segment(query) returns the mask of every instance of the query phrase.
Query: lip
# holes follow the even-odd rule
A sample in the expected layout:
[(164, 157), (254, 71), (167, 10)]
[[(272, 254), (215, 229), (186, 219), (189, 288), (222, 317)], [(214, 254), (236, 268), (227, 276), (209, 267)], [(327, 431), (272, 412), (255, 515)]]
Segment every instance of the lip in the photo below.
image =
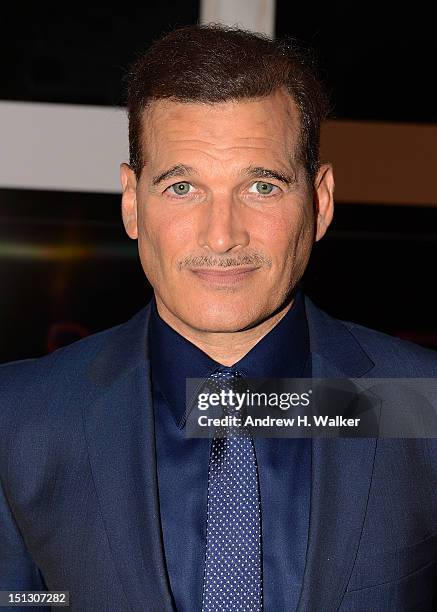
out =
[(238, 266), (240, 267), (221, 269), (214, 269), (210, 268), (198, 269), (193, 268), (190, 271), (195, 274), (198, 278), (207, 282), (210, 284), (222, 285), (234, 285), (246, 280), (251, 273), (259, 269), (259, 267), (247, 266)]

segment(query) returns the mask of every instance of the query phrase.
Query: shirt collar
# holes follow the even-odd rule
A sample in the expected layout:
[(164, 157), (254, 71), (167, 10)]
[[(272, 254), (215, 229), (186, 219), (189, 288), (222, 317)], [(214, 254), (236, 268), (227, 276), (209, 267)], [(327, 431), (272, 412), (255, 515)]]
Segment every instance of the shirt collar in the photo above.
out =
[(292, 306), (283, 318), (242, 358), (230, 367), (221, 365), (172, 328), (159, 316), (154, 297), (152, 302), (149, 326), (149, 345), (153, 385), (158, 387), (169, 406), (179, 428), (185, 424), (186, 399), (186, 378), (206, 378), (216, 371), (228, 371), (236, 369), (246, 378), (297, 378), (302, 377), (309, 353), (309, 336), (302, 293), (298, 292)]

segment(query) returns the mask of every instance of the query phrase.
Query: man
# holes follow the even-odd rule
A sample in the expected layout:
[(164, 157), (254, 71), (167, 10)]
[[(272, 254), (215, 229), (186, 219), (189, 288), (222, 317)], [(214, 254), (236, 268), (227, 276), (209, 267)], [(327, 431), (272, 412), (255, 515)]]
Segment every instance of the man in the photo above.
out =
[(129, 73), (130, 165), (121, 164), (123, 222), (129, 236), (137, 241), (142, 267), (154, 290), (154, 300), (128, 322), (85, 339), (44, 358), (6, 365), (0, 374), (1, 420), (0, 472), (2, 487), (0, 547), (0, 590), (68, 590), (73, 611), (166, 610), (393, 611), (436, 609), (437, 536), (435, 443), (430, 439), (288, 439), (255, 437), (189, 438), (184, 430), (190, 412), (185, 402), (185, 379), (200, 378), (224, 390), (243, 378), (344, 378), (435, 377), (437, 360), (432, 352), (353, 324), (337, 321), (322, 312), (297, 289), (315, 241), (322, 239), (333, 217), (333, 167), (319, 162), (319, 129), (328, 107), (310, 63), (294, 45), (219, 26), (179, 28), (154, 44)]

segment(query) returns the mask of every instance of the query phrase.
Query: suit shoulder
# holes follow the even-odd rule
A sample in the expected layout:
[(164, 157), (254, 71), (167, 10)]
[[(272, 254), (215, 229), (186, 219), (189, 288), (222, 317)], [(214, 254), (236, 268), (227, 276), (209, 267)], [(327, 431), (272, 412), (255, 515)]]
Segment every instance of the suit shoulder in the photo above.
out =
[(426, 348), (409, 341), (398, 338), (376, 330), (368, 328), (359, 324), (347, 321), (340, 321), (355, 338), (377, 365), (384, 365), (387, 370), (387, 376), (390, 376), (389, 369), (395, 370), (397, 375), (402, 374), (406, 376), (416, 376), (421, 377), (425, 376), (434, 377), (437, 375), (437, 351)]

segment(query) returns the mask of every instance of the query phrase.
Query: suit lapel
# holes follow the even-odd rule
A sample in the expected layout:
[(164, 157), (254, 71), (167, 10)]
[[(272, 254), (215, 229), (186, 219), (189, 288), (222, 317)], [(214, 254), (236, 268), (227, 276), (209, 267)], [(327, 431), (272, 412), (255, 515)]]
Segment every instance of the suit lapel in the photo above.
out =
[[(353, 565), (363, 525), (370, 488), (376, 445), (376, 438), (330, 439), (314, 438), (312, 442), (312, 474), (310, 520), (306, 562), (298, 612), (316, 611), (320, 612), (337, 610), (341, 603)], [(311, 375), (315, 378), (358, 378), (370, 371), (374, 365), (355, 338), (342, 323), (327, 316), (306, 299), (306, 310), (309, 328), (313, 370)]]
[(84, 406), (84, 420), (91, 467), (109, 544), (123, 589), (132, 610), (149, 609), (163, 612), (174, 610), (165, 565), (159, 509), (157, 479), (153, 414), (146, 332), (149, 310), (145, 309), (107, 338), (110, 340), (97, 356), (90, 370), (90, 376), (98, 389), (95, 399), (91, 405)]

